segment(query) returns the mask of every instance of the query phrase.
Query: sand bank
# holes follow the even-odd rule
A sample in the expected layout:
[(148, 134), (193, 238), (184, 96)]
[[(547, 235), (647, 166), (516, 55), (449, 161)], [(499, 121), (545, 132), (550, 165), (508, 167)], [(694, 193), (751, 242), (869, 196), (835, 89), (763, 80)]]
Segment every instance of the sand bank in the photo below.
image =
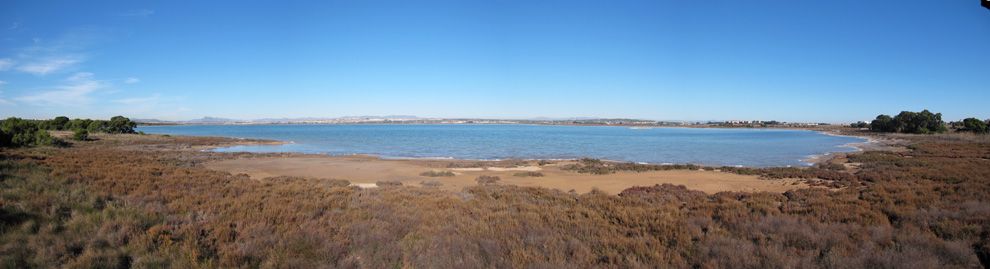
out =
[[(260, 180), (268, 177), (285, 176), (343, 179), (349, 180), (353, 184), (373, 184), (378, 181), (398, 181), (408, 186), (421, 186), (422, 182), (435, 181), (441, 183), (440, 189), (459, 191), (465, 187), (477, 185), (475, 178), (482, 175), (497, 176), (501, 178), (500, 184), (541, 187), (584, 193), (596, 188), (611, 194), (616, 194), (627, 188), (635, 186), (649, 186), (666, 183), (685, 186), (690, 189), (713, 193), (724, 191), (769, 192), (782, 192), (793, 189), (809, 187), (798, 179), (765, 180), (758, 177), (712, 171), (679, 170), (642, 172), (622, 172), (606, 175), (583, 174), (562, 170), (560, 166), (568, 163), (563, 161), (548, 165), (525, 165), (512, 168), (499, 167), (438, 169), (451, 161), (433, 160), (429, 161), (417, 160), (389, 160), (366, 156), (307, 156), (241, 158), (210, 162), (205, 164), (207, 168), (236, 174), (243, 173)], [(427, 177), (419, 174), (430, 171), (452, 171), (456, 175), (444, 177)], [(526, 177), (514, 176), (521, 171), (542, 173), (543, 177)]]

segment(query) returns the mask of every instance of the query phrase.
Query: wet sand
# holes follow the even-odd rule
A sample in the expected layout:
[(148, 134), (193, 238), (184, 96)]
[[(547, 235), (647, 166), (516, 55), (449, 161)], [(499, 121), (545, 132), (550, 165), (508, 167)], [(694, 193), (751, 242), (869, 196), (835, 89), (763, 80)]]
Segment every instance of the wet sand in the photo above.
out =
[[(679, 170), (642, 172), (621, 172), (605, 175), (582, 174), (560, 169), (568, 161), (563, 161), (540, 166), (534, 164), (514, 167), (460, 168), (441, 168), (452, 161), (389, 160), (368, 156), (305, 156), (239, 158), (205, 163), (207, 168), (236, 174), (245, 173), (258, 180), (278, 176), (290, 176), (349, 180), (353, 185), (370, 186), (379, 181), (398, 181), (407, 186), (421, 186), (422, 182), (435, 181), (442, 184), (439, 188), (451, 191), (459, 191), (466, 187), (477, 185), (476, 178), (482, 175), (497, 176), (501, 178), (499, 184), (540, 187), (584, 193), (596, 188), (610, 194), (617, 194), (625, 189), (636, 186), (649, 186), (666, 183), (685, 186), (690, 189), (711, 193), (726, 191), (766, 192), (782, 192), (798, 188), (805, 188), (809, 186), (798, 179), (784, 179), (768, 180), (757, 177), (713, 171)], [(429, 177), (419, 175), (428, 171), (452, 171), (455, 176)], [(520, 177), (513, 174), (527, 171), (543, 173), (543, 177)]]

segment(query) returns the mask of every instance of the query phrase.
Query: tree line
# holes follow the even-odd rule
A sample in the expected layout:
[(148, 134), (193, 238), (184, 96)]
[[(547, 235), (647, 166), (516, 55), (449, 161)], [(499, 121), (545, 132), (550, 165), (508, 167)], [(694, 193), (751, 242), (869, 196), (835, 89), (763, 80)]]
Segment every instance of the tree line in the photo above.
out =
[(943, 133), (949, 130), (949, 126), (961, 132), (986, 133), (990, 132), (988, 121), (981, 120), (976, 118), (968, 118), (958, 122), (953, 122), (946, 124), (942, 119), (942, 113), (933, 113), (928, 110), (924, 110), (920, 112), (903, 111), (895, 116), (891, 116), (883, 114), (879, 115), (870, 123), (862, 122), (853, 123), (850, 127), (857, 128), (868, 128), (872, 131), (877, 132), (895, 133), (928, 134)]
[(134, 128), (138, 125), (127, 117), (119, 116), (113, 117), (109, 120), (75, 119), (60, 116), (49, 120), (31, 120), (12, 117), (0, 121), (0, 147), (59, 146), (66, 146), (66, 142), (50, 135), (49, 131), (73, 131), (73, 140), (87, 140), (89, 133), (100, 133), (121, 134), (136, 133)]

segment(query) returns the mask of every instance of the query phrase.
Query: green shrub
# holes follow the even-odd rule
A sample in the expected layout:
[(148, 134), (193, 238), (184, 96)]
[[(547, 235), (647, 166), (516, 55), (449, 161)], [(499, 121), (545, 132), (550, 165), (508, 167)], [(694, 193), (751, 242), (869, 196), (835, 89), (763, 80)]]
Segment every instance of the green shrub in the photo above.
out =
[(35, 146), (64, 146), (67, 144), (60, 139), (51, 136), (47, 130), (42, 130), (40, 129), (35, 131), (33, 142)]
[(73, 139), (79, 141), (85, 141), (89, 139), (89, 133), (87, 130), (83, 129), (76, 129), (73, 134)]

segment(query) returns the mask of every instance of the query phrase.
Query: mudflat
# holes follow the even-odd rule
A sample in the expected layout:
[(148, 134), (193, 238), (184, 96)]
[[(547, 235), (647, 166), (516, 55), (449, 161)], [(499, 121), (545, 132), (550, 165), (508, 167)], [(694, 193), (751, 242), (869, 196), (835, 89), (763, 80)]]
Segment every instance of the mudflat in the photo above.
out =
[[(758, 192), (783, 192), (809, 186), (799, 179), (763, 179), (757, 176), (741, 175), (716, 171), (682, 170), (638, 172), (620, 172), (605, 175), (585, 174), (561, 169), (569, 161), (561, 161), (543, 165), (526, 165), (503, 167), (445, 168), (449, 161), (441, 160), (401, 160), (381, 159), (370, 156), (329, 156), (308, 155), (302, 156), (254, 157), (221, 160), (205, 163), (206, 168), (237, 174), (246, 174), (259, 181), (269, 177), (284, 176), (336, 179), (345, 179), (358, 186), (372, 186), (379, 181), (397, 181), (406, 186), (421, 186), (425, 182), (439, 182), (442, 190), (459, 191), (466, 187), (479, 185), (474, 179), (482, 175), (499, 176), (501, 184), (531, 187), (541, 187), (567, 191), (573, 190), (579, 193), (586, 193), (596, 188), (607, 193), (616, 194), (628, 188), (638, 186), (650, 186), (667, 183), (677, 185), (683, 185), (689, 189), (712, 193), (727, 191)], [(453, 176), (424, 176), (420, 174), (431, 171), (451, 171)], [(522, 176), (516, 175), (525, 172), (539, 172), (542, 176)]]

